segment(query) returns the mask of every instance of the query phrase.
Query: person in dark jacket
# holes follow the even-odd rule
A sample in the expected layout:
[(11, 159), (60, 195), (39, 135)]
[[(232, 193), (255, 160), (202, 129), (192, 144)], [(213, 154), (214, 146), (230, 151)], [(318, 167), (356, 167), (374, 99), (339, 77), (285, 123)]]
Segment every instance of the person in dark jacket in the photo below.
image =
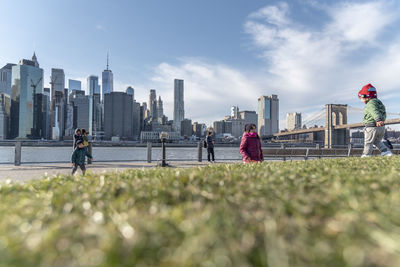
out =
[(83, 140), (82, 136), (81, 131), (78, 127), (75, 131), (75, 133), (73, 139), (73, 149), (75, 150), (77, 145), (76, 145), (79, 140)]
[(86, 156), (92, 160), (93, 160), (93, 157), (83, 145), (83, 141), (82, 140), (78, 140), (80, 141), (77, 141), (77, 146), (72, 155), (71, 160), (73, 168), (72, 169), (72, 175), (75, 173), (78, 167), (79, 166), (82, 171), (83, 175), (84, 175), (86, 171), (85, 162), (85, 158)]
[(259, 136), (256, 131), (256, 125), (254, 124), (246, 124), (245, 127), (245, 131), (242, 137), (240, 147), (240, 152), (245, 163), (256, 162), (262, 162), (264, 159), (261, 146), (261, 141)]
[(207, 146), (207, 150), (208, 156), (207, 154), (208, 162), (211, 162), (211, 157), (209, 156), (212, 156), (212, 162), (215, 162), (214, 147), (214, 143), (215, 143), (212, 137), (212, 132), (210, 131), (207, 136), (206, 139)]

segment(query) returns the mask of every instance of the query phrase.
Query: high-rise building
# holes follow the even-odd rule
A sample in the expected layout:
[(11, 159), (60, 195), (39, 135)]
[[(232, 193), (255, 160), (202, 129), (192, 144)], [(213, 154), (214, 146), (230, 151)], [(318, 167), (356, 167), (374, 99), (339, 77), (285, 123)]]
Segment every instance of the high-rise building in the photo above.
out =
[(286, 120), (286, 126), (287, 130), (292, 130), (299, 129), (301, 128), (302, 120), (301, 113), (293, 112), (295, 113), (287, 113)]
[(17, 65), (15, 64), (9, 63), (4, 66), (4, 67), (0, 69), (0, 93), (4, 93), (9, 95), (10, 97), (11, 95), (11, 86), (12, 80), (11, 82), (12, 71), (12, 67)]
[(258, 132), (260, 136), (269, 136), (279, 132), (279, 100), (277, 95), (272, 95), (270, 96), (261, 96), (258, 100)]
[(43, 129), (40, 129), (40, 118), (44, 114), (40, 114), (36, 111), (41, 110), (40, 105), (43, 103), (38, 103), (38, 94), (43, 94), (43, 69), (39, 68), (39, 67), (35, 54), (31, 61), (24, 59), (20, 61), (18, 65), (12, 67), (12, 79), (11, 114), (10, 137), (24, 139), (29, 138), (34, 139), (43, 137)]
[(243, 119), (237, 118), (238, 119), (232, 118), (225, 121), (225, 133), (230, 133), (232, 136), (237, 137), (242, 136), (242, 135), (244, 131), (244, 127), (246, 123)]
[(239, 114), (239, 107), (237, 106), (231, 106), (230, 112), (231, 110), (231, 115), (229, 115), (233, 118), (238, 118)]
[(44, 111), (43, 124), (45, 128), (44, 133), (44, 139), (49, 140), (51, 139), (51, 93), (50, 88), (44, 88), (43, 97), (43, 109)]
[(243, 119), (247, 125), (248, 124), (251, 123), (256, 125), (257, 127), (258, 123), (258, 116), (256, 112), (257, 111), (240, 111), (239, 114), (239, 118)]
[(197, 137), (199, 138), (204, 137), (204, 133), (206, 128), (206, 125), (203, 123), (194, 122), (193, 125), (193, 134)]
[(134, 96), (134, 88), (130, 86), (128, 86), (126, 90), (126, 92), (127, 94), (132, 96), (133, 99), (135, 99)]
[(174, 81), (174, 117), (173, 119), (174, 123), (174, 127), (176, 131), (180, 132), (181, 121), (184, 119), (184, 80), (176, 79)]
[(76, 129), (76, 128), (83, 129), (81, 128), (88, 130), (89, 128), (90, 98), (89, 96), (85, 95), (83, 91), (79, 91), (77, 90), (72, 92), (70, 98), (70, 102), (73, 106), (73, 128)]
[(164, 122), (164, 116), (163, 105), (163, 101), (161, 100), (161, 96), (159, 96), (159, 98), (157, 102), (157, 112), (158, 122), (161, 124), (165, 123)]
[(65, 99), (65, 77), (64, 70), (60, 69), (52, 68), (51, 71), (50, 83), (51, 85), (51, 131), (52, 139), (57, 140), (61, 139), (64, 135), (65, 123), (65, 110), (66, 104)]
[(10, 114), (10, 112), (11, 100), (9, 95), (5, 93), (0, 93), (0, 140), (4, 140), (8, 138), (9, 136)]
[(140, 136), (141, 128), (141, 108), (140, 103), (136, 102), (132, 96), (133, 102), (132, 110), (133, 116), (132, 114), (133, 123), (132, 128), (133, 126), (132, 135), (133, 139), (135, 140), (139, 140)]
[(151, 88), (149, 96), (149, 100), (148, 107), (149, 105), (150, 117), (154, 120), (152, 121), (156, 121), (158, 116), (157, 115), (157, 107), (156, 90)]
[(181, 132), (181, 136), (185, 136), (188, 137), (192, 136), (193, 133), (192, 120), (189, 119), (185, 119), (181, 121), (181, 128), (180, 126)]
[(113, 82), (113, 74), (111, 70), (109, 68), (109, 58), (107, 53), (107, 62), (106, 71), (105, 69), (102, 73), (102, 101), (104, 101), (104, 95), (110, 93), (114, 91)]
[(129, 95), (123, 92), (112, 92), (105, 95), (105, 99), (104, 103), (105, 107), (104, 119), (105, 138), (110, 139), (114, 136), (118, 136), (122, 139), (126, 139), (130, 140), (133, 139), (133, 98)]
[(73, 91), (78, 91), (82, 90), (81, 83), (82, 82), (78, 80), (68, 79), (68, 85), (69, 93), (71, 93)]
[(87, 95), (91, 95), (93, 96), (95, 94), (100, 94), (100, 87), (98, 81), (98, 76), (92, 75), (87, 78)]

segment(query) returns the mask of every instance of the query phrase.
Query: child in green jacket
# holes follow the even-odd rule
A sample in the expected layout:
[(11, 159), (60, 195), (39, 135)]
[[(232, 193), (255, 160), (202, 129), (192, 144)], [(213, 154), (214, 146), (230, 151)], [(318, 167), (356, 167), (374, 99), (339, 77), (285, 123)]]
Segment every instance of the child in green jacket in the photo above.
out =
[(77, 146), (72, 155), (71, 160), (73, 168), (72, 171), (72, 175), (75, 173), (78, 167), (79, 166), (82, 171), (83, 175), (84, 175), (86, 170), (85, 163), (85, 158), (86, 156), (92, 160), (93, 160), (93, 157), (92, 156), (84, 146), (82, 140), (78, 140), (77, 142)]
[(370, 157), (372, 153), (373, 146), (377, 147), (380, 151), (382, 156), (392, 156), (393, 154), (390, 150), (382, 141), (385, 131), (384, 122), (386, 118), (386, 111), (385, 107), (381, 101), (377, 97), (377, 93), (375, 88), (370, 84), (366, 85), (359, 91), (358, 96), (363, 103), (366, 104), (364, 112), (363, 122), (365, 126), (364, 131), (364, 149), (363, 153), (361, 157)]

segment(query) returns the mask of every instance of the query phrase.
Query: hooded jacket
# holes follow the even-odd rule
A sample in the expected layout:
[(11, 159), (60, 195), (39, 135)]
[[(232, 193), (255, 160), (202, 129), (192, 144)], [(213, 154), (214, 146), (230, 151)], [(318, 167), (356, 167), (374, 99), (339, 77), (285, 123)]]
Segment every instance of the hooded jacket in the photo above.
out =
[(375, 126), (376, 122), (379, 121), (385, 121), (386, 119), (386, 112), (385, 107), (382, 102), (379, 99), (375, 98), (371, 98), (367, 103), (365, 107), (364, 112), (363, 122), (365, 126)]
[(261, 142), (259, 137), (257, 133), (245, 132), (242, 137), (240, 147), (240, 152), (242, 156), (244, 161), (248, 161), (251, 160), (256, 161), (260, 161), (264, 159), (261, 147)]
[(73, 139), (73, 147), (74, 149), (78, 146), (76, 145), (79, 140), (82, 140), (83, 141), (82, 135), (80, 134), (78, 134), (79, 129), (76, 129), (75, 132)]
[(76, 164), (79, 165), (84, 165), (85, 163), (85, 158), (86, 156), (91, 159), (93, 158), (92, 156), (85, 147), (81, 148), (77, 147), (74, 151), (71, 158), (71, 162)]

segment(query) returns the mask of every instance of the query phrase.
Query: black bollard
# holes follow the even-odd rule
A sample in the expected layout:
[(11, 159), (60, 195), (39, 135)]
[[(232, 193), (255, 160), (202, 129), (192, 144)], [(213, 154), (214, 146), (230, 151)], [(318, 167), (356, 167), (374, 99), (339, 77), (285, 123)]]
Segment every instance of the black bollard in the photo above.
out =
[(169, 165), (166, 162), (166, 139), (164, 138), (162, 138), (162, 160), (161, 167), (166, 167)]

